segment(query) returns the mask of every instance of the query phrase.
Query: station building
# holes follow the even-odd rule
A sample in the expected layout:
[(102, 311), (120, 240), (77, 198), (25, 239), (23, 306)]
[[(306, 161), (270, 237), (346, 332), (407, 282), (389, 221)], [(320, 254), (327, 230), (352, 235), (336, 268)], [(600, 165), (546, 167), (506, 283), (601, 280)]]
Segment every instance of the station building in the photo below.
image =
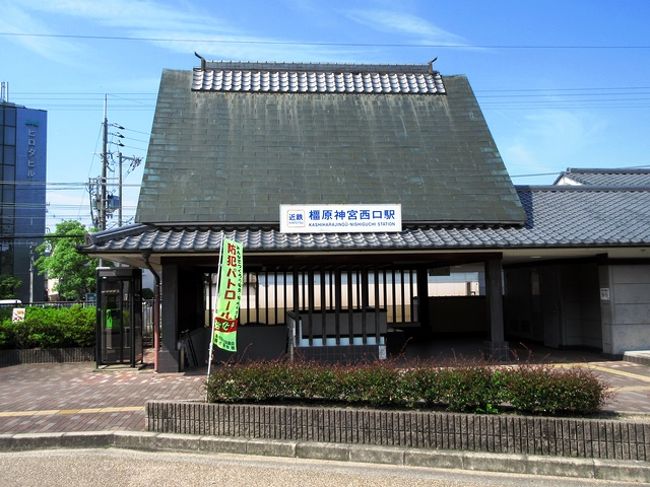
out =
[(617, 356), (629, 349), (650, 347), (650, 187), (646, 184), (557, 184), (546, 186), (513, 186), (466, 76), (440, 74), (430, 65), (384, 65), (202, 62), (191, 71), (165, 70), (162, 75), (135, 225), (89, 235), (86, 253), (139, 268), (150, 267), (160, 276), (162, 297), (160, 371), (177, 371), (188, 365), (185, 344), (190, 336), (194, 351), (190, 366), (205, 364), (219, 246), (224, 236), (244, 244), (245, 280), (240, 315), (238, 359), (272, 358), (288, 355), (329, 362), (385, 357), (450, 337), (478, 341), (487, 355), (506, 355), (512, 341), (529, 340), (551, 347), (586, 347)]

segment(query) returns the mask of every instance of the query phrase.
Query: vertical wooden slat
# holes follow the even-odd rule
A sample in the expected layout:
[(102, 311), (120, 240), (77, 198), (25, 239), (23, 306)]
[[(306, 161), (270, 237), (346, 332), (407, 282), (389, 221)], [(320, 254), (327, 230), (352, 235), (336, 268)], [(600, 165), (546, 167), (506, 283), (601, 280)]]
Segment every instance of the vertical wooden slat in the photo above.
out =
[(273, 274), (274, 278), (274, 324), (278, 325), (278, 307), (279, 309), (278, 302), (278, 274), (276, 269)]
[(212, 323), (213, 309), (212, 284), (213, 280), (212, 276), (213, 274), (211, 271), (208, 275), (209, 282), (208, 283), (208, 291), (209, 309), (208, 322), (209, 320), (208, 326), (211, 326)]
[(321, 270), (320, 275), (320, 294), (321, 304), (322, 334), (323, 346), (325, 346), (326, 342), (327, 333), (326, 324), (327, 315), (326, 299), (325, 276), (326, 274), (324, 270)]
[(247, 272), (246, 275), (247, 297), (246, 295), (247, 301), (247, 316), (246, 318), (247, 322), (250, 322), (250, 272)]
[(292, 308), (294, 312), (298, 312), (299, 308), (299, 276), (298, 272), (294, 270), (293, 272), (292, 279), (293, 296), (292, 301)]
[(338, 268), (335, 272), (335, 280), (334, 284), (335, 298), (334, 304), (335, 310), (335, 317), (336, 339), (336, 344), (340, 346), (340, 320), (342, 295), (342, 285), (341, 272)]
[(396, 312), (397, 308), (396, 299), (396, 284), (395, 280), (396, 278), (396, 274), (395, 269), (392, 269), (392, 280), (391, 285), (392, 291), (392, 295), (393, 317), (393, 323), (397, 323), (397, 317)]
[(265, 311), (266, 309), (265, 316), (265, 324), (269, 325), (269, 290), (268, 271), (265, 271), (264, 275), (265, 277)]
[(379, 344), (380, 338), (379, 321), (380, 323), (379, 314), (379, 302), (380, 298), (379, 283), (379, 271), (375, 268), (374, 275), (374, 294), (375, 326), (375, 331), (376, 343)]
[(360, 273), (361, 281), (361, 309), (362, 331), (362, 342), (364, 345), (367, 344), (368, 335), (367, 322), (367, 313), (369, 289), (369, 275), (368, 270), (364, 268)]
[(348, 271), (347, 275), (348, 281), (348, 333), (350, 345), (352, 345), (353, 341), (353, 333), (354, 335), (353, 326), (353, 299), (352, 278), (353, 274), (352, 271)]
[(327, 275), (328, 279), (329, 300), (329, 304), (328, 308), (330, 311), (334, 309), (334, 294), (333, 275), (333, 271), (328, 271)]
[(411, 317), (410, 321), (414, 323), (415, 312), (414, 314), (415, 309), (414, 304), (414, 293), (413, 272), (414, 272), (411, 268), (409, 271), (409, 281), (410, 299)]
[(315, 306), (314, 285), (314, 274), (313, 270), (309, 270), (308, 273), (308, 329), (309, 343), (311, 347), (313, 344), (313, 314)]
[(255, 322), (259, 322), (260, 318), (260, 311), (259, 294), (260, 276), (258, 272), (255, 272)]
[(355, 278), (356, 282), (355, 285), (356, 305), (357, 309), (361, 309), (361, 277), (360, 279), (361, 272), (356, 270), (355, 274)]
[(402, 315), (402, 322), (403, 324), (406, 320), (406, 298), (405, 294), (406, 292), (404, 288), (404, 269), (400, 269), (399, 273), (400, 281), (400, 296), (402, 299), (401, 305)]
[(387, 305), (388, 297), (387, 278), (387, 274), (385, 269), (382, 273), (383, 298), (383, 304), (382, 302), (383, 307), (387, 314), (387, 319), (388, 321)]

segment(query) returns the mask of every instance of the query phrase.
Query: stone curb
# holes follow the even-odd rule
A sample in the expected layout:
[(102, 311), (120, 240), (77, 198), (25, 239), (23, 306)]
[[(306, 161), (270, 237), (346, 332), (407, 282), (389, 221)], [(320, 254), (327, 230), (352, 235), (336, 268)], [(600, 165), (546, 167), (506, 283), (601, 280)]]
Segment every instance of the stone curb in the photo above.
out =
[(632, 351), (628, 352), (625, 352), (623, 356), (623, 361), (635, 363), (643, 365), (650, 366), (650, 351)]
[(630, 460), (608, 460), (543, 456), (519, 454), (502, 454), (371, 446), (361, 445), (252, 439), (129, 431), (99, 431), (93, 432), (0, 434), (0, 452), (7, 452), (59, 448), (114, 448), (153, 451), (171, 451), (195, 453), (231, 453), (309, 459), (385, 464), (418, 467), (553, 476), (647, 483), (650, 482), (650, 463)]

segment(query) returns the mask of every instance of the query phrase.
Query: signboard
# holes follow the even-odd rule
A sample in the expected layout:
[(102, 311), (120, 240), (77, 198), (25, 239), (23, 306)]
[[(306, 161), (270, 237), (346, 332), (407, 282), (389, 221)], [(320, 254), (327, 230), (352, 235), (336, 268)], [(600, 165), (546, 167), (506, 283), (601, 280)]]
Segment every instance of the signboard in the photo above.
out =
[(610, 301), (610, 289), (608, 288), (600, 288), (600, 300), (603, 301)]
[(25, 317), (25, 308), (13, 308), (12, 315), (12, 322), (20, 322), (24, 321)]
[(362, 233), (385, 232), (402, 232), (401, 204), (356, 204), (334, 205), (325, 204), (321, 205), (280, 205), (280, 233)]
[(216, 309), (214, 319), (214, 330), (213, 343), (220, 348), (233, 352), (237, 351), (237, 328), (243, 282), (243, 245), (232, 240), (224, 239), (221, 252), (221, 267)]

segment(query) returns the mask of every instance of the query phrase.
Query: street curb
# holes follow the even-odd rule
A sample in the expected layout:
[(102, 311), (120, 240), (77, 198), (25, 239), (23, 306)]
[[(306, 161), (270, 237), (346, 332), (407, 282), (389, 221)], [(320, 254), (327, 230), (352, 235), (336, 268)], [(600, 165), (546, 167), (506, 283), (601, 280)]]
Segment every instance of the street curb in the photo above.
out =
[(328, 460), (397, 465), (403, 466), (552, 476), (646, 483), (650, 481), (650, 463), (631, 460), (610, 460), (558, 457), (518, 454), (503, 454), (407, 448), (383, 446), (251, 439), (128, 431), (100, 431), (94, 432), (44, 433), (0, 434), (0, 452), (12, 452), (58, 448), (113, 448), (150, 451), (170, 451), (194, 453), (232, 453), (306, 459)]
[(635, 363), (643, 365), (650, 366), (650, 351), (627, 351), (629, 352), (624, 352), (623, 357), (623, 361)]

